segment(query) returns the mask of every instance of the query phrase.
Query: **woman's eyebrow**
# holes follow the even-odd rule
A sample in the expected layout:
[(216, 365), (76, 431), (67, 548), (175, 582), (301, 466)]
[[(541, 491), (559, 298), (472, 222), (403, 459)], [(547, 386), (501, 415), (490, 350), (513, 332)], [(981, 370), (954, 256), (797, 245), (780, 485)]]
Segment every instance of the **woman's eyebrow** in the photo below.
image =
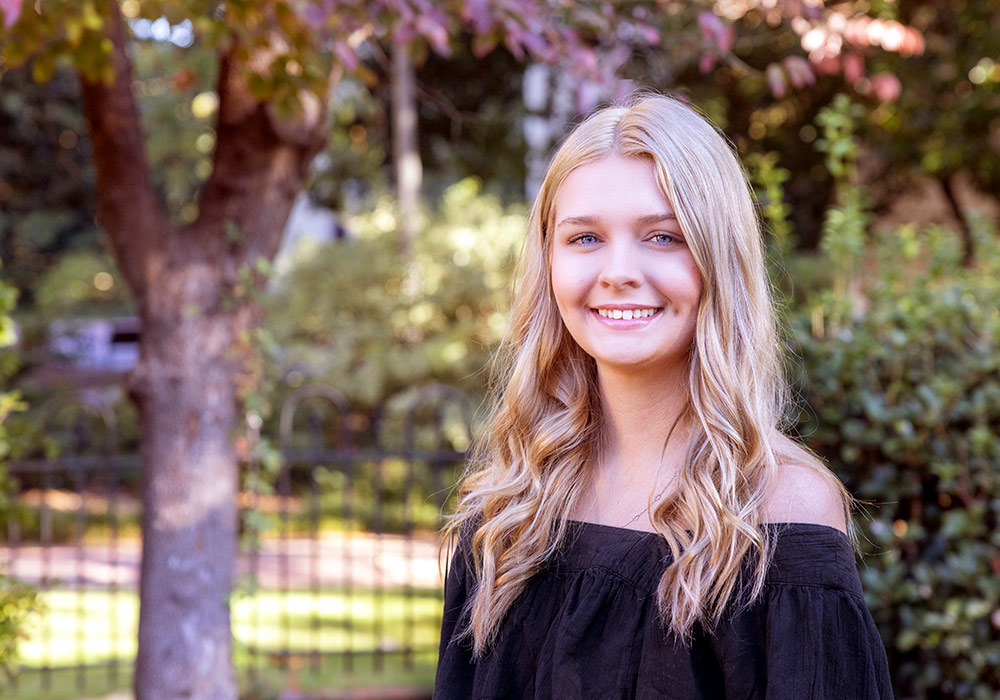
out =
[[(639, 226), (643, 226), (670, 221), (677, 221), (674, 212), (667, 212), (643, 215), (636, 217), (632, 220), (635, 225)], [(600, 222), (600, 218), (592, 215), (584, 215), (582, 216), (573, 216), (567, 217), (557, 223), (557, 228), (564, 225), (572, 225), (591, 226)]]
[(569, 216), (557, 223), (557, 228), (564, 225), (575, 225), (588, 226), (593, 225), (599, 222), (599, 218), (594, 216)]
[(644, 215), (637, 217), (633, 220), (636, 224), (642, 226), (669, 221), (676, 221), (676, 215), (672, 212), (664, 212), (664, 213)]

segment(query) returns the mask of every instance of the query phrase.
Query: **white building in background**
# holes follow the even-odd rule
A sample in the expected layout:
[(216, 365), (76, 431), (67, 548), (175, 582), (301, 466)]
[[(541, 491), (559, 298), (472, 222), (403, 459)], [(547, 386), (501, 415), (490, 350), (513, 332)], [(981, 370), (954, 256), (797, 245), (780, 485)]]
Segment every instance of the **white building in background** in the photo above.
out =
[(137, 364), (139, 357), (140, 324), (137, 317), (113, 317), (109, 318), (67, 318), (54, 320), (49, 324), (46, 354), (42, 362), (31, 370), (25, 379), (28, 384), (49, 388), (73, 386), (80, 400), (99, 411), (112, 411), (114, 405), (121, 400), (123, 392), (122, 378)]
[(71, 366), (85, 372), (122, 373), (134, 368), (139, 358), (140, 323), (136, 317), (95, 319), (81, 318), (57, 319), (49, 325), (49, 353), (58, 364)]
[(274, 262), (275, 270), (279, 277), (287, 273), (300, 260), (310, 257), (316, 249), (335, 240), (345, 238), (348, 234), (334, 210), (314, 204), (306, 192), (301, 192), (296, 199), (285, 227), (282, 243)]

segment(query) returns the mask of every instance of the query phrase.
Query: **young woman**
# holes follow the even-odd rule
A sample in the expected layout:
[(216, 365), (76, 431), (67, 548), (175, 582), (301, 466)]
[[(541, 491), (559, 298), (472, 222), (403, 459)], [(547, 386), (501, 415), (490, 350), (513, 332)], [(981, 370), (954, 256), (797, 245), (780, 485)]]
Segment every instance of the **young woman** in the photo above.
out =
[(666, 96), (643, 96), (624, 106), (602, 109), (576, 128), (557, 151), (537, 198), (518, 274), (510, 325), (497, 360), (497, 403), (462, 484), (459, 505), (449, 530), (460, 535), (446, 582), (444, 620), (435, 693), (436, 700), (621, 698), (845, 700), (892, 698), (884, 649), (865, 606), (846, 529), (850, 498), (830, 471), (779, 430), (785, 406), (780, 345), (766, 274), (757, 215), (742, 169), (725, 139), (693, 110)]

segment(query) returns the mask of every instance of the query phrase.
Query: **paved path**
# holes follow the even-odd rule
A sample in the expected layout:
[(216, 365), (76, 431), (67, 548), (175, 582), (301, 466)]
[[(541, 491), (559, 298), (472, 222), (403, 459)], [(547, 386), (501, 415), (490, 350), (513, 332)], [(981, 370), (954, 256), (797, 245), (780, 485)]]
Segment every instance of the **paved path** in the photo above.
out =
[[(265, 589), (330, 588), (350, 583), (354, 586), (369, 588), (394, 588), (409, 584), (418, 587), (436, 587), (441, 585), (437, 554), (437, 540), (429, 534), (408, 538), (397, 535), (376, 535), (364, 533), (330, 533), (311, 538), (268, 539), (264, 541), (256, 558), (240, 555), (237, 568), (238, 576), (253, 570), (257, 572), (259, 586)], [(114, 585), (124, 589), (134, 589), (138, 586), (141, 545), (137, 539), (121, 540), (115, 545), (96, 543), (76, 546), (24, 546), (15, 548), (0, 546), (0, 569), (15, 577), (43, 587), (75, 587), (80, 586), (104, 588)]]

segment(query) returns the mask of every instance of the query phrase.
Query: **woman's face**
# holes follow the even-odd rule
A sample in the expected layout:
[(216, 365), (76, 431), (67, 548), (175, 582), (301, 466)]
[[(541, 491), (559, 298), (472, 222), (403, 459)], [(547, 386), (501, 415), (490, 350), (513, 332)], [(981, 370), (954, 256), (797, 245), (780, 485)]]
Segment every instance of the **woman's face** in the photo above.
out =
[(670, 203), (657, 184), (651, 159), (609, 156), (571, 170), (557, 192), (554, 203), (555, 225), (552, 235), (551, 266), (552, 289), (560, 314), (571, 336), (597, 363), (599, 369), (622, 370), (669, 369), (686, 362), (694, 335), (697, 312), (702, 290), (701, 277)]

